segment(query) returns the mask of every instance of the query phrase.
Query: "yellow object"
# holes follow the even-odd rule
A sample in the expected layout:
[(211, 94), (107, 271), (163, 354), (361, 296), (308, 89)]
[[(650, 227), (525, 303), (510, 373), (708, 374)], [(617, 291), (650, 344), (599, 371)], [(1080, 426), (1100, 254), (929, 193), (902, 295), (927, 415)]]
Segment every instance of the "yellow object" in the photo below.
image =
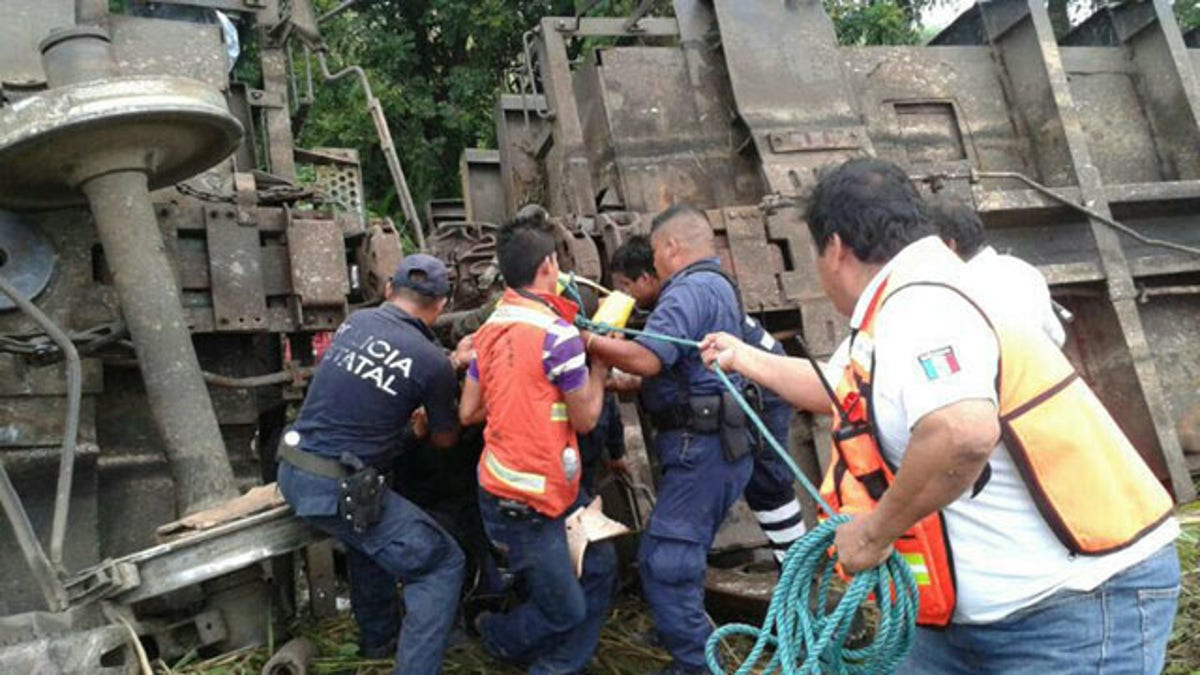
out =
[(593, 322), (619, 328), (624, 328), (632, 313), (636, 303), (634, 298), (620, 291), (614, 291), (602, 300), (595, 314), (592, 318)]
[(590, 287), (604, 295), (610, 294), (612, 291), (599, 284), (581, 276), (574, 276), (573, 273), (559, 272), (556, 288), (556, 294), (562, 294), (567, 284), (573, 281), (573, 283)]

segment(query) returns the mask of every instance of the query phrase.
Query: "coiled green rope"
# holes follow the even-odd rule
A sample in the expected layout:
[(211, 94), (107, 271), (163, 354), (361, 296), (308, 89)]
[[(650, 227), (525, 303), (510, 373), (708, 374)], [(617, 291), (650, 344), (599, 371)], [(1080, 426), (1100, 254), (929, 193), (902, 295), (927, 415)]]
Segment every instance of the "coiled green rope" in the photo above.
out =
[[(792, 675), (891, 673), (898, 668), (912, 644), (918, 608), (918, 589), (910, 566), (894, 551), (882, 565), (855, 575), (833, 611), (826, 611), (837, 558), (830, 553), (837, 527), (851, 518), (838, 513), (820, 524), (789, 547), (762, 626), (736, 623), (718, 627), (706, 643), (706, 663), (712, 673), (727, 673), (719, 657), (720, 642), (730, 636), (746, 636), (756, 639), (753, 648), (735, 671), (736, 675), (758, 672)], [(829, 514), (835, 513), (773, 435), (720, 366), (713, 363), (713, 371), (773, 450), (777, 453), (809, 495)], [(844, 648), (856, 612), (872, 594), (880, 612), (872, 643), (862, 648)], [(616, 332), (697, 348), (698, 342), (659, 334), (596, 323), (579, 314), (575, 322), (581, 328), (601, 334)], [(583, 307), (572, 281), (564, 286)]]

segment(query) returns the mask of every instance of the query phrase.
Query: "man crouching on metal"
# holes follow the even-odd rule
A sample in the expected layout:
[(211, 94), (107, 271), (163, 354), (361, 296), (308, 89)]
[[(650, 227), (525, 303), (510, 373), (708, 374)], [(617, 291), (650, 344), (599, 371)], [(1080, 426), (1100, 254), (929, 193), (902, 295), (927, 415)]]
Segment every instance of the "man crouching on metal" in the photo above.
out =
[(572, 322), (578, 306), (554, 293), (559, 273), (553, 231), (539, 209), (505, 224), (499, 231), (497, 256), (507, 286), (498, 307), (474, 336), (475, 360), (470, 364), (460, 406), (460, 420), (464, 426), (486, 421), (485, 446), (478, 467), (481, 515), (489, 538), (508, 555), (511, 567), (528, 589), (528, 600), (505, 614), (481, 614), (475, 622), (485, 649), (497, 659), (529, 667), (528, 673), (582, 673), (596, 648), (614, 587), (616, 558), (611, 542), (597, 542), (587, 546), (579, 579), (569, 554), (565, 518), (589, 500), (579, 486), (582, 469), (576, 434), (592, 430), (601, 412), (608, 366), (598, 360), (587, 366), (584, 342)]
[[(423, 407), (431, 443), (438, 447), (451, 447), (459, 438), (455, 404), (459, 386), (450, 361), (436, 344), (429, 328), (444, 308), (450, 289), (446, 267), (439, 260), (423, 253), (405, 257), (388, 287), (389, 299), (379, 307), (356, 312), (342, 324), (315, 375), (297, 420), (280, 445), (279, 489), (297, 515), (345, 544), (350, 575), (352, 608), (360, 630), (361, 652), (365, 657), (385, 657), (395, 649), (397, 674), (422, 675), (439, 673), (463, 578), (464, 556), (455, 542), (428, 514), (386, 487), (383, 476), (414, 412)], [(401, 628), (396, 582), (403, 582), (405, 614)]]

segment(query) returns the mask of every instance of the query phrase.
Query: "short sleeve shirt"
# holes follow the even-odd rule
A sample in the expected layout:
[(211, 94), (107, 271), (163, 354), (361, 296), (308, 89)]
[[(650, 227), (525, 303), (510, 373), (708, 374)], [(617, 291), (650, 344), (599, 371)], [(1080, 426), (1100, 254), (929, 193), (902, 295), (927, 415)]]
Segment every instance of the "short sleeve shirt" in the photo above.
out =
[[(992, 623), (1061, 589), (1090, 590), (1105, 579), (1164, 544), (1171, 531), (1149, 536), (1128, 549), (1106, 556), (1071, 556), (1043, 520), (1004, 442), (999, 444), (988, 460), (989, 478), (977, 495), (969, 489), (943, 510), (954, 557), (958, 592), (955, 621), (962, 623)], [(895, 291), (877, 313), (873, 344), (875, 368), (872, 386), (875, 418), (884, 456), (901, 471), (913, 428), (930, 413), (964, 400), (998, 401), (999, 342), (981, 313), (963, 297), (945, 287), (921, 286)], [(865, 290), (850, 324), (853, 331), (860, 324), (862, 311), (889, 268), (885, 267)], [(930, 255), (929, 247), (943, 246), (935, 237), (913, 243), (896, 257)], [(870, 350), (859, 347), (859, 338), (848, 351), (840, 348), (832, 361), (845, 363), (847, 359), (870, 359)]]
[[(645, 326), (645, 331), (697, 342), (710, 333), (726, 332), (736, 335), (741, 333), (744, 319), (732, 286), (719, 274), (709, 271), (690, 271), (686, 269), (675, 274), (664, 284), (658, 301)], [(643, 383), (642, 399), (648, 411), (654, 412), (685, 404), (684, 391), (689, 395), (711, 395), (723, 392), (723, 386), (714, 373), (703, 365), (697, 349), (640, 335), (635, 342), (653, 352), (662, 366), (661, 374)], [(718, 265), (718, 257), (697, 261), (696, 265)], [(739, 376), (730, 376), (737, 384)]]
[[(743, 342), (761, 350), (777, 355), (787, 355), (783, 345), (770, 334), (760, 322), (747, 315), (744, 319), (743, 326)], [(770, 389), (762, 388), (764, 409), (788, 404)]]
[(457, 430), (457, 379), (450, 363), (426, 324), (387, 302), (381, 307), (357, 311), (340, 326), (315, 375), (293, 429), (300, 434), (300, 446), (304, 451), (337, 458), (347, 451), (371, 463), (384, 461), (398, 446), (415, 408), (425, 406), (431, 433)]
[[(564, 393), (574, 392), (587, 384), (589, 373), (586, 361), (585, 346), (577, 328), (559, 318), (547, 329), (543, 344), (542, 358), (544, 371), (549, 381)], [(468, 368), (468, 377), (475, 381), (479, 381), (479, 373), (477, 361), (473, 359)]]
[(1053, 309), (1053, 304), (1046, 279), (1036, 267), (1014, 256), (1001, 254), (989, 245), (976, 254), (966, 265), (976, 293), (989, 310), (1006, 312), (1032, 321), (1060, 348), (1065, 342), (1065, 332)]

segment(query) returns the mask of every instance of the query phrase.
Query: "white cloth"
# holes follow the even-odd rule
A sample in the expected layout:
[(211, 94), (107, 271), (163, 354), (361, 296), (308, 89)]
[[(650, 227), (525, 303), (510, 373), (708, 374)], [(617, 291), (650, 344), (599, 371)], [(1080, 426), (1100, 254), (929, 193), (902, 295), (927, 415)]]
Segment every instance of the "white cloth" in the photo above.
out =
[(974, 278), (976, 294), (982, 302), (1005, 304), (1015, 314), (1036, 322), (1041, 329), (1057, 346), (1062, 347), (1066, 337), (1064, 329), (1055, 313), (1046, 279), (1036, 267), (1015, 256), (998, 253), (992, 246), (986, 246), (967, 262), (968, 275)]
[[(1129, 548), (1103, 556), (1071, 556), (1042, 518), (1004, 443), (999, 443), (989, 461), (992, 476), (982, 491), (972, 498), (969, 490), (944, 510), (956, 570), (958, 598), (954, 621), (961, 623), (992, 623), (1061, 589), (1091, 590), (1117, 573), (1148, 557), (1178, 536), (1178, 525), (1172, 518)], [(998, 400), (995, 388), (999, 351), (996, 337), (976, 309), (955, 292), (939, 287), (916, 287), (892, 296), (877, 315), (873, 388), (876, 419), (885, 457), (903, 472), (902, 462), (913, 428), (926, 415), (945, 406), (968, 399)], [(863, 292), (851, 320), (852, 329), (860, 326), (869, 298), (897, 262), (942, 254), (933, 247), (945, 246), (934, 236), (912, 243), (878, 273)], [(843, 344), (829, 365), (845, 367), (847, 350)], [(856, 344), (852, 358), (869, 359), (869, 351)]]

